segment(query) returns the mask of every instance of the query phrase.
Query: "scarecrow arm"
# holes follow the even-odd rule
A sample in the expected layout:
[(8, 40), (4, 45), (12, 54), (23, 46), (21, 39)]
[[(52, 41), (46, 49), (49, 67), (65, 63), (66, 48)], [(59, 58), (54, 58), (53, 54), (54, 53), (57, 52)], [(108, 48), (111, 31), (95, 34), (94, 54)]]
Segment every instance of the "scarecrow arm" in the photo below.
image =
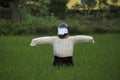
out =
[(84, 42), (90, 42), (94, 43), (94, 40), (92, 36), (78, 35), (80, 36), (75, 36), (73, 40), (74, 40), (75, 43)]
[(33, 38), (31, 42), (30, 46), (36, 46), (40, 44), (52, 44), (54, 37), (41, 37), (37, 38)]

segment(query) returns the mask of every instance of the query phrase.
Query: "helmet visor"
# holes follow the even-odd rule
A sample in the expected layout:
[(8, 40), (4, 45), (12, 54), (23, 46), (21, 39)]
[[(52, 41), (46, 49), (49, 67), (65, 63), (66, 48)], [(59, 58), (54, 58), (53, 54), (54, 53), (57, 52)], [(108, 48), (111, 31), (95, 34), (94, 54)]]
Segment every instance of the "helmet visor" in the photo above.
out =
[(68, 29), (66, 28), (58, 28), (58, 35), (63, 35), (68, 33)]

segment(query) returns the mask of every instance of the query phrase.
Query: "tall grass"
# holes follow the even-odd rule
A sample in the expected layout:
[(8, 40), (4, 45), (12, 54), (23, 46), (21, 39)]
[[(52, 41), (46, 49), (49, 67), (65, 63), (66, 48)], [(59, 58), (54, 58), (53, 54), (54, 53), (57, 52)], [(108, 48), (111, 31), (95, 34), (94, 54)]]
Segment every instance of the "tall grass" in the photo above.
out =
[(119, 39), (120, 34), (106, 34), (104, 35), (91, 35), (93, 36), (95, 40), (95, 44), (91, 44), (87, 43), (76, 44), (74, 48), (74, 54), (73, 58), (74, 62), (74, 66), (72, 67), (68, 67), (54, 68), (52, 65), (53, 58), (52, 47), (51, 45), (42, 45), (34, 47), (30, 47), (29, 45), (32, 38), (36, 37), (38, 36), (0, 36), (0, 80), (120, 80), (120, 62), (119, 64), (120, 58), (120, 48), (119, 50), (120, 44), (120, 37)]
[(23, 35), (40, 34), (56, 34), (58, 25), (63, 22), (68, 24), (70, 27), (70, 32), (76, 34), (85, 33), (83, 34), (90, 33), (120, 33), (120, 26), (119, 28), (120, 24), (120, 19), (111, 19), (113, 20), (107, 19), (102, 19), (101, 21), (101, 18), (89, 17), (84, 17), (80, 15), (77, 15), (73, 17), (71, 16), (70, 16), (67, 18), (63, 20), (61, 20), (57, 18), (52, 16), (50, 17), (37, 17), (29, 16), (25, 18), (25, 19), (20, 22), (22, 23), (14, 23), (4, 20), (0, 20), (0, 35), (6, 35), (10, 34), (15, 35)]

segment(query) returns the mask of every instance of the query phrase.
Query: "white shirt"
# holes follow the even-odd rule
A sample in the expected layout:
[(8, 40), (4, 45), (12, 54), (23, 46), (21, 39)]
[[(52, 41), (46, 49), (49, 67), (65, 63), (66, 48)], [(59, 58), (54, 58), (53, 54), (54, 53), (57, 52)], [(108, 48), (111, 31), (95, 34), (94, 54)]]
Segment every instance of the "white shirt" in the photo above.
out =
[(84, 42), (93, 42), (94, 43), (93, 37), (89, 36), (77, 35), (79, 36), (69, 36), (68, 38), (62, 39), (58, 38), (57, 36), (45, 37), (41, 37), (32, 39), (30, 46), (35, 46), (41, 44), (49, 44), (53, 45), (53, 50), (54, 56), (62, 57), (66, 57), (73, 56), (73, 48), (75, 43)]

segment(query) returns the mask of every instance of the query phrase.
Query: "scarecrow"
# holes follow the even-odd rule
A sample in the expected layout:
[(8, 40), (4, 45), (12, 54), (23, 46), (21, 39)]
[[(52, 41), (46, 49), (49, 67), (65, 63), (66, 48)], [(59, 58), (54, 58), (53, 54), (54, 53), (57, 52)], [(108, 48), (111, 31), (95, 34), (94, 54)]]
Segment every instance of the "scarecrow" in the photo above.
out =
[(67, 66), (73, 66), (73, 61), (72, 56), (73, 58), (73, 52), (74, 44), (79, 43), (86, 42), (90, 42), (94, 43), (94, 40), (92, 36), (80, 35), (73, 36), (69, 36), (69, 26), (65, 23), (61, 23), (58, 27), (58, 36), (54, 36), (40, 37), (32, 39), (30, 46), (36, 46), (42, 44), (49, 44), (53, 45), (53, 56), (54, 54), (53, 66), (57, 67), (57, 66), (59, 67), (64, 65)]

